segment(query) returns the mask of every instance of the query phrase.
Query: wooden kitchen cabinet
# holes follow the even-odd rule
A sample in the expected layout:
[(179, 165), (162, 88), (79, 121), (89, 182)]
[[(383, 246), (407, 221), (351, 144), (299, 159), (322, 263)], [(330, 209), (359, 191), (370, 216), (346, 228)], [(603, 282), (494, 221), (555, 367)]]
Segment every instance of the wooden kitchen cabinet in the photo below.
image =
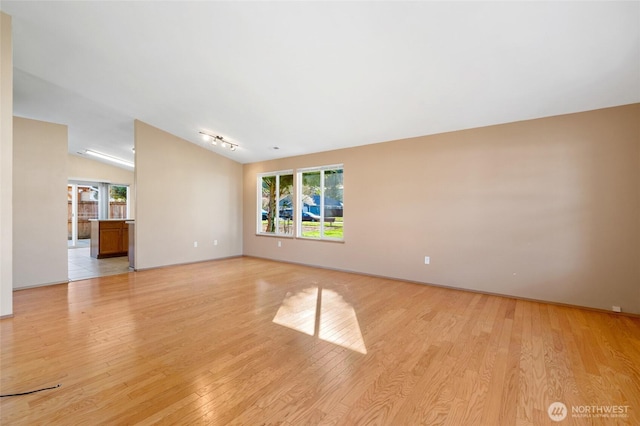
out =
[(125, 220), (91, 220), (91, 240), (90, 251), (91, 257), (98, 258), (102, 258), (124, 256), (128, 256), (129, 237), (128, 226)]

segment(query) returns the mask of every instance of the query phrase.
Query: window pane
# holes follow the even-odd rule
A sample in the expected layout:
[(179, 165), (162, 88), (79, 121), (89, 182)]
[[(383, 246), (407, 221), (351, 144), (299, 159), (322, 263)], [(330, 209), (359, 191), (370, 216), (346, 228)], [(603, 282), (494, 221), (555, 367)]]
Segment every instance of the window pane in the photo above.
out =
[(277, 198), (276, 193), (276, 183), (277, 181), (276, 176), (264, 176), (262, 179), (262, 202), (261, 219), (262, 223), (260, 231), (262, 232), (275, 233), (276, 207)]
[(289, 235), (293, 233), (292, 195), (293, 187), (293, 173), (279, 175), (263, 176), (260, 181), (261, 189), (261, 207), (259, 223), (259, 232), (266, 233)]
[(279, 175), (279, 183), (278, 187), (279, 191), (278, 196), (278, 203), (279, 207), (278, 212), (278, 234), (293, 234), (293, 219), (294, 221), (292, 206), (293, 208), (293, 174)]
[(90, 237), (91, 224), (89, 220), (98, 218), (98, 204), (99, 192), (97, 186), (92, 186), (78, 185), (78, 210), (77, 214), (78, 222), (78, 239), (89, 239)]
[(324, 237), (330, 238), (343, 239), (343, 169), (327, 170), (324, 173), (324, 215), (323, 230)]
[(320, 238), (320, 198), (322, 189), (321, 180), (321, 171), (311, 171), (302, 173), (301, 204), (301, 222), (300, 235), (304, 237), (315, 238)]
[(297, 216), (300, 218), (299, 233), (300, 237), (310, 238), (343, 240), (344, 221), (343, 216), (343, 171), (342, 166), (335, 168), (325, 168), (311, 169), (299, 172), (300, 184), (299, 194), (301, 206)]
[(127, 186), (114, 185), (110, 185), (109, 190), (109, 219), (127, 219)]

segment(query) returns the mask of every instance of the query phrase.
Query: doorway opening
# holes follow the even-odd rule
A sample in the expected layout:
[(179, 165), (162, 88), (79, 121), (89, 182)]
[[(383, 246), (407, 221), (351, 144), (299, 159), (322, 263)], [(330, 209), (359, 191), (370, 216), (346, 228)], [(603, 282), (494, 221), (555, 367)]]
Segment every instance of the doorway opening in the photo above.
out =
[(129, 193), (129, 186), (97, 182), (68, 181), (68, 270), (69, 280), (72, 281), (129, 272), (129, 262), (127, 256), (99, 259), (91, 256), (91, 225), (93, 220), (118, 219), (128, 219), (130, 214)]

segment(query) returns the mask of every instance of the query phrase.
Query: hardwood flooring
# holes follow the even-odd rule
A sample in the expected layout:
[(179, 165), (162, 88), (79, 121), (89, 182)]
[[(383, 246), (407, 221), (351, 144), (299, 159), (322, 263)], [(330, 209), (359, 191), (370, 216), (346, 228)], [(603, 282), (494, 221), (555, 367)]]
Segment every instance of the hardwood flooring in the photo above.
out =
[[(14, 296), (14, 317), (1, 320), (1, 394), (21, 392), (62, 384), (60, 388), (0, 399), (2, 425), (237, 424), (443, 425), (640, 424), (640, 319), (630, 317), (473, 293), (250, 258), (238, 258), (125, 274), (19, 291)], [(556, 408), (555, 416), (566, 415), (565, 421), (555, 423), (547, 412), (553, 402), (562, 402), (567, 409)]]

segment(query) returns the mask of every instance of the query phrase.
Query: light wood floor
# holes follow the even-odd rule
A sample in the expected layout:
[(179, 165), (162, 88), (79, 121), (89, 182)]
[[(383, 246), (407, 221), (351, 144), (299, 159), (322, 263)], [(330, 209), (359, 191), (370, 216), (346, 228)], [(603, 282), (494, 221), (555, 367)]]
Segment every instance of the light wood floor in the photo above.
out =
[[(1, 320), (1, 394), (20, 392), (62, 384), (57, 388), (28, 395), (0, 398), (1, 425), (193, 424), (248, 425), (366, 424), (389, 425), (443, 424), (447, 425), (640, 424), (640, 320), (630, 317), (465, 292), (249, 258), (233, 259), (145, 271), (15, 292), (14, 317)], [(570, 410), (587, 406), (626, 406), (626, 418), (574, 417)], [(566, 404), (568, 415), (562, 423), (551, 422), (546, 409), (556, 401)]]

